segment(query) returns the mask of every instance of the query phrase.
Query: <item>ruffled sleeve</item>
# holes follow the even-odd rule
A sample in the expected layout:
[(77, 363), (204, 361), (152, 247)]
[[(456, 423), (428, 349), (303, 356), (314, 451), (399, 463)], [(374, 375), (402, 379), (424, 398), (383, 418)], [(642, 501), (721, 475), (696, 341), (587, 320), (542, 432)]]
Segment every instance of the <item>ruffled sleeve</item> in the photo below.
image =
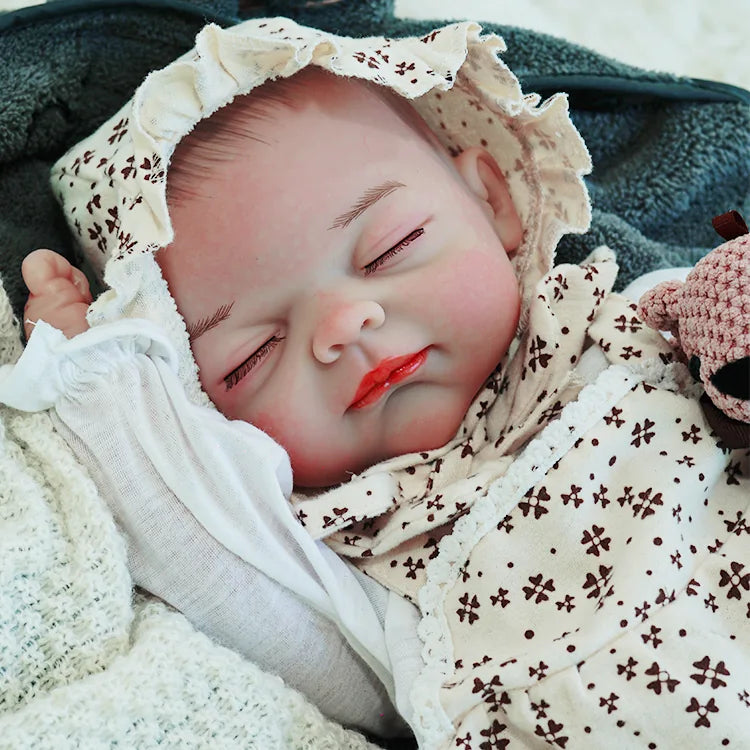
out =
[(38, 321), (26, 347), (16, 364), (0, 367), (0, 402), (19, 410), (31, 412), (49, 409), (64, 397), (78, 400), (90, 389), (97, 378), (104, 377), (122, 362), (129, 360), (138, 354), (160, 359), (171, 369), (176, 369), (176, 353), (168, 340), (152, 322), (129, 319), (106, 326), (95, 327), (71, 339), (67, 339), (62, 332), (43, 321)]
[[(370, 601), (344, 562), (325, 546), (314, 541), (294, 518), (288, 500), (293, 485), (287, 453), (265, 433), (245, 422), (228, 420), (213, 408), (191, 402), (178, 376), (178, 359), (169, 340), (156, 325), (145, 320), (127, 319), (99, 326), (71, 339), (44, 322), (38, 323), (18, 363), (0, 368), (0, 402), (23, 411), (51, 410), (54, 423), (92, 477), (128, 540), (129, 561), (135, 581), (186, 613), (200, 627), (304, 691), (323, 711), (345, 723), (387, 733), (399, 725), (387, 694), (393, 690), (382, 625)], [(323, 684), (315, 675), (329, 674)]]

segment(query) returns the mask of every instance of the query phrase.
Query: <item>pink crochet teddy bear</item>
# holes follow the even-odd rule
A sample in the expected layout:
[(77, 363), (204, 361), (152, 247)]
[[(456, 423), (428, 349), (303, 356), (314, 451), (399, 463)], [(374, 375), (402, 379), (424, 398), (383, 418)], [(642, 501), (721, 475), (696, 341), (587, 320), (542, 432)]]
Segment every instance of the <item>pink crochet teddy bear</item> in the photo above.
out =
[(644, 294), (639, 300), (639, 314), (648, 325), (656, 329), (669, 331), (674, 335), (679, 357), (685, 361), (694, 377), (703, 383), (705, 395), (702, 399), (709, 423), (728, 447), (744, 447), (750, 444), (750, 383), (750, 233), (738, 212), (732, 211), (713, 219), (713, 226), (727, 242), (715, 249), (697, 263), (684, 282), (674, 281), (663, 282)]

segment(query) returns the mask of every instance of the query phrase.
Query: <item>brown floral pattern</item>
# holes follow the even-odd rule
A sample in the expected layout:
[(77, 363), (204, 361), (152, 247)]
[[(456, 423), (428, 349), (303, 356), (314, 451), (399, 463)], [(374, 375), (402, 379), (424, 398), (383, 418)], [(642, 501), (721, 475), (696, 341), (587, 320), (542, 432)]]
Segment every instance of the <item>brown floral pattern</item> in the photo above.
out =
[[(685, 422), (707, 432), (698, 403), (679, 394), (638, 383), (618, 405), (620, 420), (600, 420), (528, 495), (544, 493), (546, 514), (524, 513), (520, 502), (505, 520), (503, 530), (490, 532), (475, 546), (464, 566), (474, 574), (469, 581), (459, 577), (447, 593), (444, 608), (451, 632), (454, 657), (461, 665), (441, 690), (444, 707), (451, 708), (460, 693), (479, 683), (504, 692), (507, 701), (500, 710), (487, 702), (487, 689), (471, 709), (449, 714), (466, 748), (483, 747), (472, 739), (496, 721), (506, 727), (497, 735), (513, 747), (532, 746), (532, 737), (544, 736), (550, 745), (580, 747), (707, 747), (740, 746), (747, 741), (750, 625), (750, 552), (743, 532), (750, 514), (748, 455), (729, 454), (708, 434), (686, 461), (681, 426)], [(651, 442), (632, 440), (634, 427), (648, 422), (657, 434)], [(577, 489), (578, 506), (566, 501), (571, 491), (567, 476), (582, 477)], [(543, 722), (522, 710), (528, 703), (546, 706)], [(630, 497), (630, 502), (601, 503), (602, 487), (614, 498)], [(740, 484), (729, 483), (726, 467), (738, 465)], [(498, 582), (502, 582), (502, 615), (497, 617)], [(459, 614), (465, 602), (471, 602), (472, 620)]]

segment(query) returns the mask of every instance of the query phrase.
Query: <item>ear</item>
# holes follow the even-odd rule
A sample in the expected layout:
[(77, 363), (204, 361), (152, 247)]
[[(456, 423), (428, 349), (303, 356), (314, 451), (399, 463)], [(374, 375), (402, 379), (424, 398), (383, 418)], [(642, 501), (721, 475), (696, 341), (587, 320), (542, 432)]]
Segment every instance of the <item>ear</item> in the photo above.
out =
[(679, 327), (680, 307), (682, 298), (683, 282), (676, 280), (669, 280), (661, 283), (644, 293), (638, 301), (638, 314), (647, 325), (657, 330), (669, 331), (679, 339)]
[(452, 159), (460, 176), (478, 199), (485, 209), (506, 252), (510, 255), (519, 248), (523, 235), (523, 228), (503, 175), (495, 159), (485, 149), (478, 147), (471, 147)]

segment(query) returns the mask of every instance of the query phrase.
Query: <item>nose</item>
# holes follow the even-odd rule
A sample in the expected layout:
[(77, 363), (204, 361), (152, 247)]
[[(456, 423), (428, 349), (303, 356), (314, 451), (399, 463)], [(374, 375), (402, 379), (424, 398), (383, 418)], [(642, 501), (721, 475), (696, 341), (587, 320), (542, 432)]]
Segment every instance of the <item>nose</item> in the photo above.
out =
[(363, 330), (376, 329), (383, 325), (385, 318), (385, 312), (379, 303), (369, 300), (335, 300), (326, 310), (318, 321), (313, 333), (312, 344), (313, 355), (320, 363), (327, 364), (335, 362), (345, 348), (358, 340)]

